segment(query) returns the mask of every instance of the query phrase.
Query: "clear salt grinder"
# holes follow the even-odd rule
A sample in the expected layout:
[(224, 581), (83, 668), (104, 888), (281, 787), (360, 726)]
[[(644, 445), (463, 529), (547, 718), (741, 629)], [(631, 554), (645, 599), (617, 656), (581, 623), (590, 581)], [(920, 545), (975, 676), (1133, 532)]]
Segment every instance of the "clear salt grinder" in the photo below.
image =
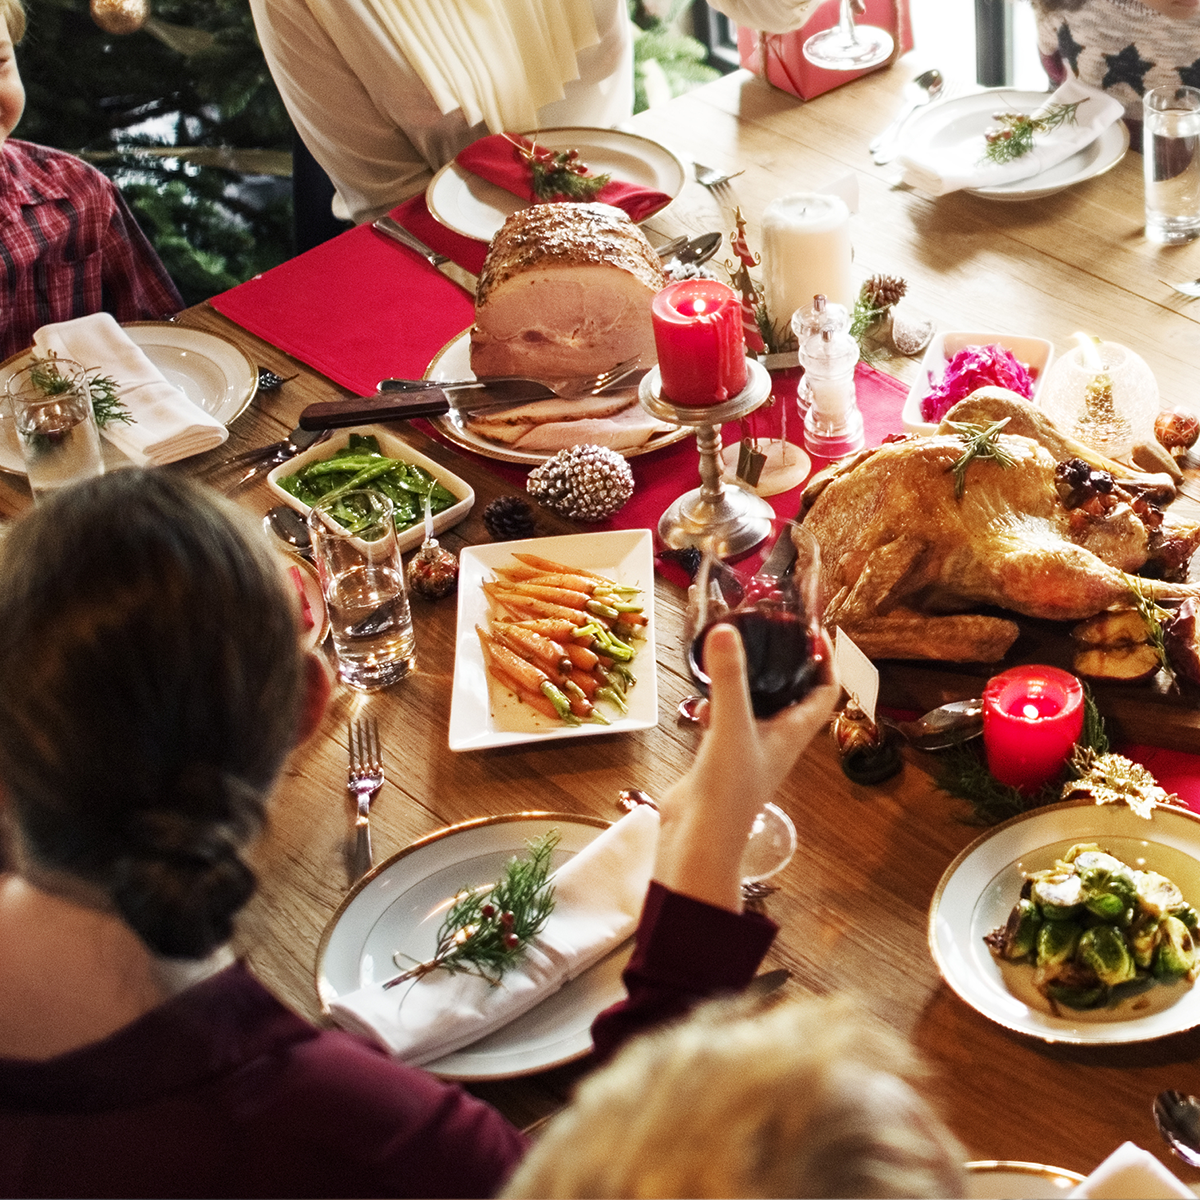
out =
[(812, 455), (835, 460), (864, 446), (863, 420), (857, 405), (854, 374), (859, 355), (858, 343), (849, 333), (850, 318), (845, 306), (827, 303), (824, 296), (816, 295), (811, 309), (799, 309), (793, 316), (792, 327), (799, 340), (799, 360), (804, 369), (802, 384), (808, 403), (804, 421), (806, 447)]

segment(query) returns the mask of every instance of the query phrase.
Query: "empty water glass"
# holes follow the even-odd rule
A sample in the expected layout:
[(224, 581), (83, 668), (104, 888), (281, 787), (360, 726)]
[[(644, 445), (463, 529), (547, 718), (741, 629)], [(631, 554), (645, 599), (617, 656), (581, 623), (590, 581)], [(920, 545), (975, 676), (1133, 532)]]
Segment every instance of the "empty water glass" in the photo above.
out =
[(377, 690), (403, 679), (415, 666), (415, 641), (391, 499), (372, 490), (356, 490), (317, 503), (309, 513), (308, 522), (316, 563), (327, 607), (340, 678), (359, 690)]
[(80, 364), (68, 359), (42, 359), (14, 372), (6, 381), (5, 391), (33, 496), (36, 500), (74, 482), (103, 474), (104, 468), (98, 429), (93, 411), (87, 374)]

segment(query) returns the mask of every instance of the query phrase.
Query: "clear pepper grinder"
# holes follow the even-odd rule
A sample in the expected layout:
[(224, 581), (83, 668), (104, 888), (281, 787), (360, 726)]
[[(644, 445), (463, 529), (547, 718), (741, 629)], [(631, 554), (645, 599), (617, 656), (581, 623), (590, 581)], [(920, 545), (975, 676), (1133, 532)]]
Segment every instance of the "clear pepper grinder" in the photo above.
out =
[[(792, 331), (800, 347), (827, 326), (838, 328), (849, 327), (850, 319), (846, 306), (828, 301), (824, 294), (816, 294), (810, 307), (797, 309), (791, 320)], [(798, 384), (796, 402), (801, 418), (805, 416), (812, 401), (812, 391), (806, 371)]]
[[(804, 422), (806, 448), (814, 455), (829, 459), (839, 458), (864, 447), (864, 434), (862, 416), (857, 404), (854, 374), (859, 355), (859, 345), (849, 332), (850, 319), (843, 305), (828, 305), (823, 306), (828, 317), (816, 332), (801, 340), (799, 354), (811, 398)], [(814, 309), (823, 297), (814, 297)]]

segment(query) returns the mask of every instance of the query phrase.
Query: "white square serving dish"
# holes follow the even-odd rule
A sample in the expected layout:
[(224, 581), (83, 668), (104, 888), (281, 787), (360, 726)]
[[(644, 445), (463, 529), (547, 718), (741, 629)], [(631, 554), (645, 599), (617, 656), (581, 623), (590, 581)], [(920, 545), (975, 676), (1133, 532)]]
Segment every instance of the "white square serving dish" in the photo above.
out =
[[(295, 473), (312, 463), (327, 459), (349, 444), (350, 434), (373, 435), (377, 440), (381, 451), (387, 456), (421, 468), (426, 471), (457, 498), (457, 502), (432, 518), (435, 534), (450, 528), (466, 517), (474, 502), (475, 495), (471, 486), (446, 468), (420, 453), (379, 425), (336, 431), (326, 440), (274, 468), (267, 476), (268, 486), (280, 500), (307, 517), (312, 507), (279, 486), (279, 479)], [(425, 538), (424, 521), (420, 521), (398, 535), (398, 543), (402, 553), (417, 548)]]
[[(460, 555), (456, 648), (448, 744), (451, 751), (467, 751), (652, 728), (658, 721), (655, 636), (653, 536), (648, 529), (635, 529), (547, 537), (467, 547)], [(487, 672), (475, 625), (487, 627), (490, 613), (482, 582), (495, 579), (494, 568), (514, 564), (513, 552), (528, 552), (569, 566), (595, 572), (641, 589), (640, 600), (648, 622), (631, 665), (638, 681), (627, 693), (628, 714), (621, 716), (604, 705), (612, 724), (567, 725), (539, 715), (498, 684), (493, 684)]]
[(910, 389), (903, 408), (902, 419), (904, 431), (927, 435), (934, 433), (937, 424), (923, 420), (921, 409), (922, 401), (934, 385), (942, 380), (947, 362), (967, 346), (999, 345), (1013, 354), (1029, 371), (1033, 379), (1033, 393), (1031, 400), (1035, 405), (1043, 382), (1054, 356), (1054, 344), (1043, 338), (990, 333), (944, 332), (936, 334), (930, 342), (923, 359), (919, 376)]

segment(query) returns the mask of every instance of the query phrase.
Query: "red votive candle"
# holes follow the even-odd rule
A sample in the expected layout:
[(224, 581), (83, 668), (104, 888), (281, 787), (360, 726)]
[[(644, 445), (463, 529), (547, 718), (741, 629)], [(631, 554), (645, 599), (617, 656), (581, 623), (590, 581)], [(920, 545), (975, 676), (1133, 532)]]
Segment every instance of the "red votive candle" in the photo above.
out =
[(662, 289), (652, 301), (652, 317), (663, 398), (681, 406), (708, 406), (723, 403), (739, 394), (746, 387), (747, 371), (740, 296), (730, 287), (713, 279), (680, 280)]
[(1082, 683), (1070, 673), (1050, 666), (1021, 666), (1006, 671), (990, 679), (984, 690), (984, 743), (989, 771), (1000, 782), (1032, 793), (1058, 774), (1083, 730), (1084, 696)]

